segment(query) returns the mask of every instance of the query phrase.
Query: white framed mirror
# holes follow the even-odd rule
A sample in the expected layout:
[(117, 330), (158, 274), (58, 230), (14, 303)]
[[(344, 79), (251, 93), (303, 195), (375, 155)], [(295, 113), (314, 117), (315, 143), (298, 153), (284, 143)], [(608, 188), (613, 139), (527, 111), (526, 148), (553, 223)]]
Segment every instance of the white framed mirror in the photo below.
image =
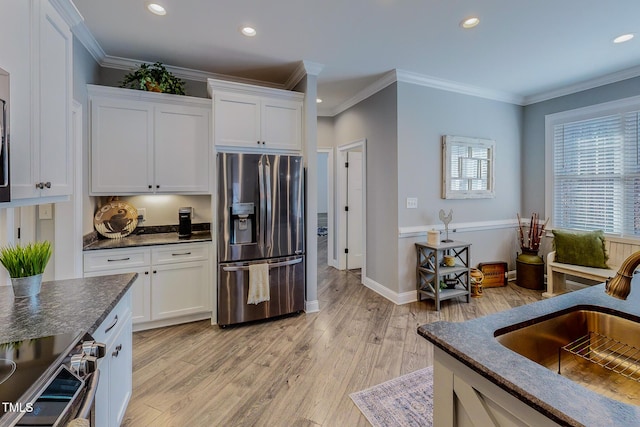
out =
[(442, 136), (442, 198), (447, 199), (490, 198), (495, 197), (494, 182), (495, 141), (487, 139), (446, 135)]

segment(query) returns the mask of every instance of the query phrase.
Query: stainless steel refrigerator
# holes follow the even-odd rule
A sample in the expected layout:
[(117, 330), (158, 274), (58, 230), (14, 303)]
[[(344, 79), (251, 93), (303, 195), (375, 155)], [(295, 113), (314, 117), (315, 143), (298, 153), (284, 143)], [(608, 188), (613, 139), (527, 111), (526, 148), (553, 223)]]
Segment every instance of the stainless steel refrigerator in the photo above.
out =
[[(218, 324), (222, 326), (269, 318), (304, 310), (305, 286), (304, 233), (304, 201), (303, 164), (301, 156), (242, 153), (217, 153), (218, 179), (217, 219), (218, 245)], [(248, 305), (249, 265), (268, 263), (269, 301)]]

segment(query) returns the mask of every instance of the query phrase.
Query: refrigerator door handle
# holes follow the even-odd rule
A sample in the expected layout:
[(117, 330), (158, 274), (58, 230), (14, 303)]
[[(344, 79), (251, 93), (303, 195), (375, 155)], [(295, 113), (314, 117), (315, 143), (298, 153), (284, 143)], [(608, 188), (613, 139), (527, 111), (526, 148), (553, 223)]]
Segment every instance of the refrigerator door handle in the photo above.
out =
[(266, 178), (266, 184), (265, 188), (266, 196), (266, 221), (265, 225), (266, 237), (265, 245), (267, 250), (268, 251), (271, 246), (272, 240), (272, 231), (273, 227), (272, 220), (272, 198), (271, 175), (271, 167), (267, 158), (267, 162), (264, 166)]
[(258, 162), (259, 198), (259, 217), (257, 227), (257, 243), (261, 250), (264, 246), (265, 242), (264, 235), (263, 235), (266, 224), (266, 207), (265, 192), (264, 171), (264, 167), (263, 162), (264, 156), (262, 156)]
[[(302, 262), (303, 258), (298, 258), (296, 259), (273, 263), (269, 263), (269, 268), (276, 268), (286, 266), (294, 265)], [(249, 265), (244, 265), (242, 266), (226, 266), (222, 268), (224, 272), (244, 271), (249, 270)]]

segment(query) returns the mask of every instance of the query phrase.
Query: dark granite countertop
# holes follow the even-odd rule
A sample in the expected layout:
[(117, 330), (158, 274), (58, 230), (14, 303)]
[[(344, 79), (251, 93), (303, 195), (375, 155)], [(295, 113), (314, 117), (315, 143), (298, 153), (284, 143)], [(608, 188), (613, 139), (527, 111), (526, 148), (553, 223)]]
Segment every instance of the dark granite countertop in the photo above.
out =
[(134, 234), (118, 239), (105, 239), (97, 240), (84, 246), (83, 251), (106, 249), (131, 248), (133, 247), (187, 243), (203, 242), (212, 241), (211, 231), (206, 231), (194, 231), (190, 237), (180, 238), (176, 232), (162, 233), (150, 233)]
[(493, 336), (496, 330), (517, 324), (536, 323), (535, 319), (576, 307), (596, 310), (620, 315), (636, 320), (640, 319), (640, 274), (633, 281), (632, 290), (627, 300), (619, 300), (605, 294), (603, 284), (483, 317), (460, 323), (440, 322), (419, 326), (418, 333), (441, 349), (520, 400), (562, 425), (577, 426), (640, 426), (640, 406), (625, 404), (598, 394), (502, 346)]
[(113, 309), (131, 286), (138, 274), (134, 273), (87, 278), (42, 282), (41, 293), (32, 297), (14, 299), (11, 286), (0, 286), (0, 342), (4, 343), (64, 333), (93, 332)]

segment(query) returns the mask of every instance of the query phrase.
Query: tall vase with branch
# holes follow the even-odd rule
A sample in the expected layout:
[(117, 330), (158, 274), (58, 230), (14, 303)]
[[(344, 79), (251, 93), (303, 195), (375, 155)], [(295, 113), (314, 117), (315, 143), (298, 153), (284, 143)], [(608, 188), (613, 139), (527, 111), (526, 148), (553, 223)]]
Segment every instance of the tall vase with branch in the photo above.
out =
[(525, 232), (526, 223), (524, 224), (519, 214), (517, 214), (518, 224), (518, 234), (520, 246), (523, 253), (537, 254), (539, 250), (541, 239), (544, 233), (549, 220), (548, 218), (541, 225), (539, 214), (534, 212), (531, 217), (531, 219), (527, 230)]

